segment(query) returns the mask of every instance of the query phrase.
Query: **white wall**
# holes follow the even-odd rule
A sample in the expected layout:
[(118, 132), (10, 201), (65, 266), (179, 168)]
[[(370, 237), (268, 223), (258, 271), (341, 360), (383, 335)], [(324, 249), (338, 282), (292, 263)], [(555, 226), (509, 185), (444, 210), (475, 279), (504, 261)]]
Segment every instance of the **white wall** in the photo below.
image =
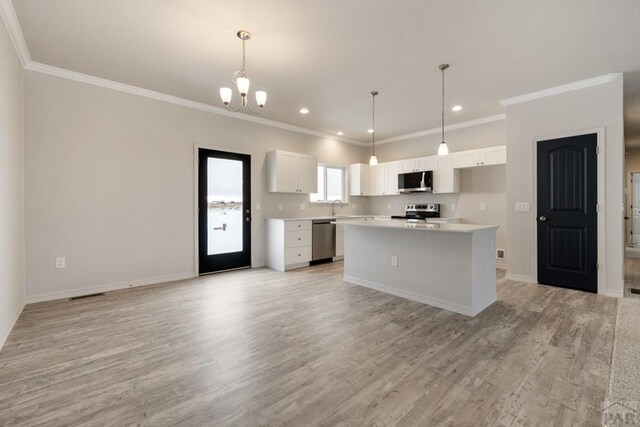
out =
[[(164, 281), (194, 274), (194, 143), (252, 154), (252, 201), (262, 203), (262, 212), (253, 211), (253, 266), (264, 265), (263, 218), (320, 215), (331, 213), (331, 205), (309, 206), (307, 195), (270, 194), (265, 191), (265, 152), (275, 148), (318, 155), (320, 162), (345, 165), (364, 160), (366, 153), (363, 147), (278, 129), (34, 72), (25, 72), (26, 251), (26, 285), (28, 299), (32, 301), (84, 293), (92, 288)], [(354, 198), (358, 209), (345, 208), (356, 213), (365, 212), (366, 199)], [(54, 261), (57, 256), (67, 257), (66, 269), (55, 269)], [(300, 210), (300, 203), (306, 203), (306, 210)], [(283, 211), (278, 210), (278, 203), (283, 203)]]
[[(467, 223), (498, 225), (497, 240), (497, 248), (507, 249), (506, 228), (506, 186), (505, 181), (506, 169), (504, 165), (500, 165), (461, 170), (461, 190), (459, 194), (411, 194), (392, 196), (370, 196), (368, 205), (370, 213), (378, 214), (399, 215), (404, 213), (404, 206), (408, 203), (425, 203), (429, 202), (441, 204), (441, 216), (452, 217), (460, 217)], [(451, 152), (461, 151), (489, 146), (506, 145), (506, 122), (502, 120), (486, 124), (450, 131), (444, 135)], [(436, 153), (441, 139), (439, 134), (404, 141), (381, 145), (375, 150), (380, 162), (432, 155)], [(480, 211), (480, 205), (483, 201), (487, 207), (485, 211)], [(498, 260), (497, 265), (505, 268), (504, 260)], [(507, 250), (506, 257), (510, 256)], [(454, 204), (455, 210), (451, 209)]]
[(507, 273), (523, 279), (536, 280), (537, 268), (534, 256), (536, 214), (533, 204), (531, 212), (514, 212), (514, 202), (533, 202), (533, 140), (556, 136), (563, 133), (606, 127), (603, 155), (606, 159), (605, 194), (606, 226), (604, 231), (606, 235), (606, 258), (598, 260), (605, 263), (606, 275), (603, 292), (612, 295), (622, 295), (623, 283), (623, 177), (624, 165), (623, 104), (623, 80), (621, 76), (611, 82), (509, 106), (507, 110), (507, 242), (510, 254), (507, 259)]
[(24, 305), (24, 273), (23, 216), (24, 198), (23, 175), (23, 115), (22, 68), (4, 26), (0, 20), (0, 349), (4, 343), (13, 325)]

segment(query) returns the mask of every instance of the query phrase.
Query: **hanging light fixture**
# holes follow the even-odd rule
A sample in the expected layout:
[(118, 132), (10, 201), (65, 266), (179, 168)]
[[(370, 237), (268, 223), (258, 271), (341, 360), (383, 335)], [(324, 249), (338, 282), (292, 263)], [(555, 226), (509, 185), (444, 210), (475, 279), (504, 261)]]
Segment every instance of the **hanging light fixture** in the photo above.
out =
[(372, 97), (372, 128), (368, 131), (372, 136), (372, 154), (369, 161), (369, 165), (377, 165), (378, 161), (375, 152), (375, 97), (379, 94), (376, 90), (369, 93)]
[(249, 91), (250, 81), (246, 75), (245, 64), (245, 45), (246, 41), (251, 39), (251, 34), (247, 31), (241, 30), (237, 32), (237, 37), (242, 40), (242, 62), (240, 70), (234, 73), (233, 80), (236, 85), (241, 97), (241, 103), (237, 108), (233, 109), (229, 107), (232, 96), (232, 89), (227, 87), (220, 88), (220, 96), (227, 110), (233, 112), (237, 112), (245, 108), (254, 114), (259, 114), (266, 103), (267, 95), (266, 91), (256, 91), (255, 96), (258, 107), (258, 110), (252, 109), (247, 100), (247, 96)]
[(445, 70), (449, 68), (449, 64), (441, 64), (438, 68), (442, 74), (442, 98), (441, 121), (441, 131), (442, 139), (439, 145), (438, 150), (438, 155), (449, 155), (449, 150), (444, 138), (445, 120), (445, 111), (444, 102), (445, 91), (444, 74)]

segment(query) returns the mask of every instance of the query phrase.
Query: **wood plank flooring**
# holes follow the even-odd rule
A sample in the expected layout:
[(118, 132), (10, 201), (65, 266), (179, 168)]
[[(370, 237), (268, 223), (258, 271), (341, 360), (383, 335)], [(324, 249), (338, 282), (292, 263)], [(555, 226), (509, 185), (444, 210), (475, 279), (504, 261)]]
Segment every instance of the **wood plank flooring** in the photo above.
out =
[(613, 298), (550, 287), (498, 280), (498, 301), (474, 319), (343, 282), (341, 262), (285, 273), (264, 269), (238, 271), (175, 283), (108, 293), (104, 296), (73, 301), (65, 300), (28, 305), (0, 354), (0, 425), (64, 425), (243, 426), (258, 425), (313, 426), (397, 425), (402, 426), (601, 425), (600, 408), (607, 389), (617, 301)]

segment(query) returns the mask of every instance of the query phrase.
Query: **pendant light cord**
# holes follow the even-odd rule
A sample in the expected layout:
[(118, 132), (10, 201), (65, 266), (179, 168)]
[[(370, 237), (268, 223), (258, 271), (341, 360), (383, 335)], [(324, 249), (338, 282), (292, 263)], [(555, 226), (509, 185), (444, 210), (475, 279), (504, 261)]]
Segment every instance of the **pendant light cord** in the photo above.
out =
[(372, 131), (373, 129), (372, 138), (372, 144), (373, 142), (372, 151), (372, 155), (375, 155), (375, 98), (376, 94), (372, 94)]
[(242, 77), (246, 77), (245, 64), (246, 63), (245, 46), (246, 41), (243, 38), (242, 40), (242, 56), (241, 75)]
[(442, 137), (441, 142), (444, 142), (444, 119), (445, 111), (444, 113), (445, 92), (445, 83), (444, 81), (445, 67), (441, 68), (442, 74), (442, 93), (441, 114), (441, 133)]

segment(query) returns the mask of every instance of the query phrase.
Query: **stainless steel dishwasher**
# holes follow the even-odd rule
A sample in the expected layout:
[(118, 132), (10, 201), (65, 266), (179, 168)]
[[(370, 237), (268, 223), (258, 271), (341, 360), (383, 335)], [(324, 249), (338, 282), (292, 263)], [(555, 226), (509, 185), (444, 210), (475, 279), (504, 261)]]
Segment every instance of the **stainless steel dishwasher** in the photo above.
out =
[(331, 223), (334, 219), (328, 219), (326, 220), (312, 220), (312, 261), (328, 259), (335, 257), (336, 241), (336, 225)]

